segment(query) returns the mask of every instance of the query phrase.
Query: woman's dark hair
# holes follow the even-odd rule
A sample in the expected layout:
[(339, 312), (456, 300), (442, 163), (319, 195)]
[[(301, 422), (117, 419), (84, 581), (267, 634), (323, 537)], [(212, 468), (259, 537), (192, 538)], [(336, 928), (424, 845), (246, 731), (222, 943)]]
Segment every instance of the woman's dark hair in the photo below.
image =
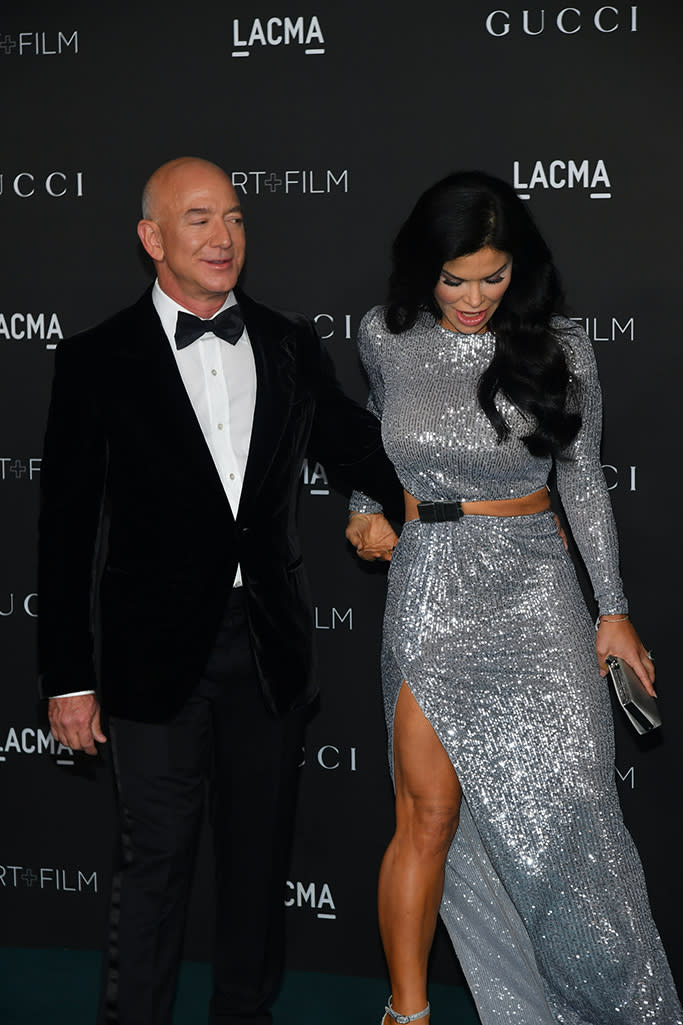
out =
[(426, 190), (398, 234), (393, 245), (393, 264), (385, 319), (388, 329), (395, 335), (411, 328), (422, 310), (431, 313), (437, 321), (443, 316), (433, 294), (445, 263), (487, 247), (512, 255), (511, 281), (489, 324), (496, 338), (493, 360), (480, 379), (477, 398), (501, 441), (509, 436), (510, 428), (494, 402), (499, 391), (536, 423), (533, 431), (522, 439), (531, 453), (536, 456), (559, 455), (577, 434), (581, 424), (580, 414), (568, 410), (571, 382), (567, 362), (559, 340), (559, 332), (551, 328), (551, 317), (563, 312), (564, 300), (561, 284), (549, 249), (523, 202), (507, 182), (479, 171), (453, 173)]

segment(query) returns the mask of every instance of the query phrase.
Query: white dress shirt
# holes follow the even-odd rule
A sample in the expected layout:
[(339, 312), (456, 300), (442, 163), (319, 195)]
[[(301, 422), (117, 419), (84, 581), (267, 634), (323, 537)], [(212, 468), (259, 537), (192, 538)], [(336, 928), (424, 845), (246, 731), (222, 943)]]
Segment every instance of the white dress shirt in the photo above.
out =
[[(165, 294), (156, 281), (153, 288), (152, 299), (177, 364), (179, 371), (235, 518), (238, 510), (250, 444), (256, 395), (256, 372), (253, 354), (246, 327), (235, 345), (228, 344), (209, 330), (194, 342), (179, 351), (174, 343), (178, 311), (190, 312)], [(231, 292), (214, 316), (236, 303), (235, 295)], [(238, 566), (234, 586), (242, 586), (241, 574)]]
[[(166, 295), (156, 281), (153, 288), (152, 300), (172, 350), (181, 377), (235, 517), (238, 510), (250, 443), (256, 395), (256, 372), (253, 354), (246, 327), (235, 345), (225, 342), (209, 330), (181, 351), (175, 347), (175, 331), (178, 311), (190, 312)], [(232, 290), (216, 315), (237, 302)], [(91, 689), (55, 695), (68, 697), (94, 693)], [(242, 586), (241, 572), (238, 565), (233, 586)]]

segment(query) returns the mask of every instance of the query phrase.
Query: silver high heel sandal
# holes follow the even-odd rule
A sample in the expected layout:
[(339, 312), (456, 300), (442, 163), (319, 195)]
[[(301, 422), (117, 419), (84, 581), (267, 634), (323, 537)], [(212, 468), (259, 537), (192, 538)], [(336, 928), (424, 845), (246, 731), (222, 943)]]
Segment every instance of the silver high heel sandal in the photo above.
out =
[(392, 1006), (392, 998), (390, 997), (385, 1008), (385, 1013), (379, 1025), (384, 1025), (385, 1016), (388, 1014), (392, 1020), (401, 1025), (409, 1025), (413, 1022), (426, 1017), (430, 1014), (430, 1006), (429, 1001), (426, 1007), (421, 1011), (412, 1015), (402, 1015), (395, 1011)]

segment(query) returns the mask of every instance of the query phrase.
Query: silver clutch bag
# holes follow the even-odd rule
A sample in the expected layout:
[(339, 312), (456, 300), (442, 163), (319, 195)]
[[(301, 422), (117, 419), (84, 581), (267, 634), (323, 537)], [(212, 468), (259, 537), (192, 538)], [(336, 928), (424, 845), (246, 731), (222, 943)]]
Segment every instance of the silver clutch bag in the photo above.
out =
[(631, 666), (621, 658), (610, 655), (605, 660), (608, 667), (618, 701), (636, 730), (640, 734), (645, 734), (661, 725), (661, 718), (656, 701), (646, 690)]

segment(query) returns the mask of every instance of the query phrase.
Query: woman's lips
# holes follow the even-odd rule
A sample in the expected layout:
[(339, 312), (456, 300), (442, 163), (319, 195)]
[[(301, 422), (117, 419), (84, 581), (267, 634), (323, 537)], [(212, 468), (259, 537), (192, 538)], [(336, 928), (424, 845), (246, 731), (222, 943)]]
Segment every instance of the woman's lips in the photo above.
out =
[(482, 323), (485, 319), (488, 311), (484, 310), (478, 313), (468, 314), (456, 309), (455, 311), (457, 319), (466, 326), (476, 326)]

